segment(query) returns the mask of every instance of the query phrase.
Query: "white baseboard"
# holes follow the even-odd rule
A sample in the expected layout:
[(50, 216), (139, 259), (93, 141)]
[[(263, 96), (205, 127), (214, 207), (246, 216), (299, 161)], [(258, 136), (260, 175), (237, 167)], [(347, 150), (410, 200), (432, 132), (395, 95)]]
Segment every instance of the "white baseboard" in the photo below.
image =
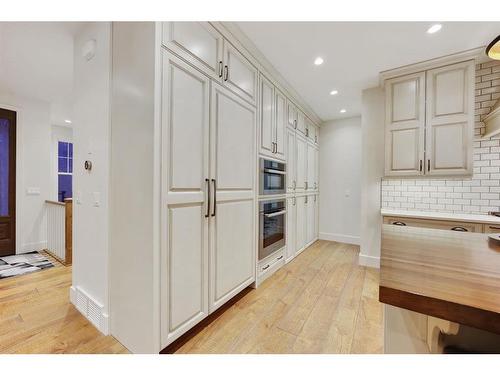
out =
[(380, 258), (378, 257), (361, 254), (359, 254), (358, 264), (361, 266), (365, 266), (375, 268), (380, 268)]
[(96, 301), (80, 288), (78, 287), (71, 286), (70, 291), (70, 301), (84, 317), (88, 320), (102, 333), (109, 336), (109, 315), (104, 312), (104, 306), (96, 302)]
[(358, 245), (360, 245), (360, 237), (358, 236), (346, 235), (341, 234), (331, 233), (320, 232), (319, 235), (319, 239), (324, 240), (333, 241), (343, 243)]
[(38, 251), (43, 250), (47, 248), (47, 241), (38, 241), (40, 242), (36, 242), (21, 244), (17, 254), (28, 253), (26, 252)]

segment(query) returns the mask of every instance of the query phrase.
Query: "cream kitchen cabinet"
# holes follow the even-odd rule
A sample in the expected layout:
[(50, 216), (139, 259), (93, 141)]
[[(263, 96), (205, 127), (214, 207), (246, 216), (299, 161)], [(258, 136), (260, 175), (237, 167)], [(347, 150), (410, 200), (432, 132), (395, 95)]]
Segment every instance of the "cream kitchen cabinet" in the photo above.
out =
[(162, 215), (164, 222), (162, 236), (164, 249), (161, 266), (161, 319), (162, 323), (161, 344), (166, 346), (207, 316), (255, 280), (255, 214), (256, 126), (257, 115), (255, 107), (185, 62), (165, 50), (162, 54), (163, 64), (162, 113), (164, 186)]
[(287, 103), (287, 120), (288, 118), (287, 125), (295, 130), (297, 127), (298, 116), (298, 112), (297, 108), (292, 102), (288, 100)]
[(425, 175), (459, 175), (472, 174), (474, 123), (474, 112), (475, 66), (473, 60), (461, 63), (433, 69), (426, 72), (426, 143), (425, 148), (426, 166)]
[(257, 96), (258, 74), (257, 70), (244, 55), (240, 52), (227, 40), (208, 22), (164, 22), (162, 29), (162, 42), (170, 50), (189, 62), (216, 81), (220, 82), (241, 97), (255, 105)]
[(296, 189), (297, 185), (297, 140), (295, 128), (287, 127), (286, 132), (286, 150), (287, 172), (287, 179), (286, 177), (287, 185), (287, 193), (294, 193)]
[(297, 255), (306, 248), (307, 242), (307, 233), (308, 219), (308, 195), (296, 195), (296, 222), (295, 245), (295, 254)]
[(214, 27), (207, 22), (165, 22), (162, 29), (163, 37), (163, 44), (172, 51), (212, 78), (218, 80), (222, 79), (223, 67), (223, 37)]
[(256, 212), (255, 208), (256, 150), (256, 109), (225, 88), (217, 84), (212, 84), (211, 106), (210, 153), (210, 166), (213, 196), (211, 214), (212, 224), (210, 230), (210, 294), (209, 312), (214, 311), (255, 280), (255, 269), (256, 249), (255, 228)]
[(313, 243), (315, 239), (316, 221), (316, 194), (312, 195), (307, 195), (306, 198), (307, 215), (306, 234), (306, 245), (308, 246)]
[(296, 248), (297, 222), (297, 198), (295, 196), (287, 198), (287, 205), (286, 228), (286, 260), (287, 262), (294, 258), (296, 254), (297, 246)]
[(308, 154), (308, 143), (306, 138), (298, 132), (296, 134), (296, 177), (297, 181), (295, 190), (298, 192), (305, 192), (308, 188), (308, 177), (307, 170), (308, 164), (307, 160)]
[(298, 109), (297, 118), (297, 125), (296, 130), (302, 134), (303, 136), (307, 137), (307, 124), (306, 122), (307, 118), (303, 112), (299, 110)]
[(309, 142), (307, 144), (307, 178), (306, 191), (313, 191), (317, 190), (318, 185), (317, 180), (317, 170), (316, 166), (317, 162), (317, 149), (315, 145)]
[(165, 345), (174, 340), (208, 315), (209, 235), (209, 203), (210, 195), (208, 190), (209, 166), (209, 151), (208, 144), (209, 127), (210, 79), (203, 74), (169, 53), (163, 53), (163, 69), (164, 75), (163, 88), (164, 140), (164, 156), (166, 171), (164, 206), (165, 231), (163, 235), (170, 240), (165, 243), (167, 256), (162, 260), (162, 270), (164, 282), (162, 286), (162, 316), (163, 322), (162, 341)]
[(474, 61), (472, 60), (386, 80), (385, 84), (386, 104), (385, 147), (385, 175), (390, 176), (467, 175), (472, 174), (472, 162), (474, 123)]
[(260, 109), (260, 152), (262, 155), (284, 160), (285, 158), (285, 149), (284, 144), (285, 140), (286, 118), (286, 98), (268, 79), (261, 75), (260, 80), (260, 101), (259, 105)]

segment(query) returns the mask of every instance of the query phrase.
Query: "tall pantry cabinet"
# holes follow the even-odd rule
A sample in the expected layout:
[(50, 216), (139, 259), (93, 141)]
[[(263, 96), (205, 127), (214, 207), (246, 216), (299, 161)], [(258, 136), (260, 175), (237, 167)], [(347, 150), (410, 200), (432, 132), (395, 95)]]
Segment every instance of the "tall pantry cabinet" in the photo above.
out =
[[(110, 308), (111, 332), (130, 350), (137, 353), (157, 353), (253, 282), (256, 270), (257, 98), (258, 71), (255, 67), (209, 23), (139, 23), (114, 23), (113, 36), (112, 142), (111, 211)], [(120, 266), (125, 262), (132, 266), (125, 270)]]

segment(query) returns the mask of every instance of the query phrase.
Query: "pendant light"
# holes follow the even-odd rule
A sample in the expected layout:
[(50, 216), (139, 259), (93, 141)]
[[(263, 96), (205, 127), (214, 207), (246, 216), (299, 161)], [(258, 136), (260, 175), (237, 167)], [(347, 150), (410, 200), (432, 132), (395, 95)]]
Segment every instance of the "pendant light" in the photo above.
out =
[(499, 35), (488, 45), (486, 49), (486, 53), (491, 59), (500, 60), (500, 35)]

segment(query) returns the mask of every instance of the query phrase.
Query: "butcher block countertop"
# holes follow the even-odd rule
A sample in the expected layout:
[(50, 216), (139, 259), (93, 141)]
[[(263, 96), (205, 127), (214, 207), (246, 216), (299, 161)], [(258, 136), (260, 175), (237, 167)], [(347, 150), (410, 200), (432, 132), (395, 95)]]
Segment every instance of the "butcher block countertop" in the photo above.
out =
[(459, 323), (500, 334), (500, 246), (481, 233), (466, 233), (424, 228), (383, 225), (382, 236), (379, 300), (384, 303), (454, 322)]

